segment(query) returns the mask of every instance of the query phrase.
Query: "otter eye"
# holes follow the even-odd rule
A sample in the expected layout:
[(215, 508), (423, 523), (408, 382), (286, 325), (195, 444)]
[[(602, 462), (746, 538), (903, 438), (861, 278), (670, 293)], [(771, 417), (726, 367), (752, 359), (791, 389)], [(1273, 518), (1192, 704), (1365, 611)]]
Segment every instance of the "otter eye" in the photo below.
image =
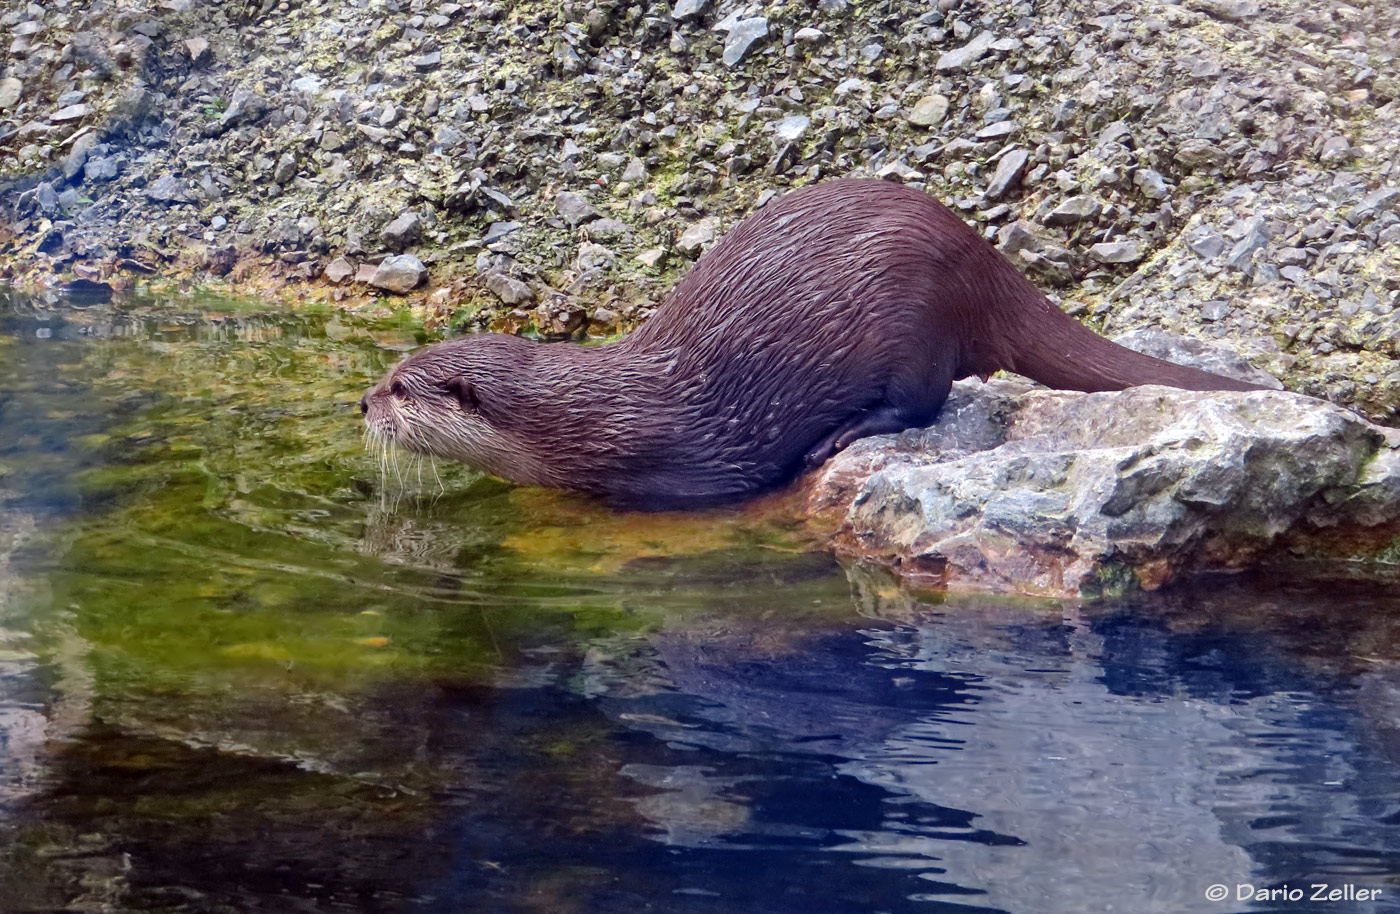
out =
[(407, 395), (407, 390), (404, 384), (398, 380), (394, 380), (390, 386), (390, 392), (394, 397), (402, 398)]
[(463, 410), (475, 412), (479, 409), (479, 400), (475, 387), (466, 377), (462, 376), (447, 381), (444, 386), (445, 390), (457, 399)]

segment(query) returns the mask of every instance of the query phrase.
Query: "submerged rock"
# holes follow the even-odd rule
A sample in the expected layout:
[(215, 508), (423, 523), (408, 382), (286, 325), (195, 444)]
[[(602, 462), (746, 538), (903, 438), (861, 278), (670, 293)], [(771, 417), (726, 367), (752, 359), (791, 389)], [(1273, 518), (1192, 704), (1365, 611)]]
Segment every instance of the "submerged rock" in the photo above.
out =
[(835, 458), (810, 482), (808, 511), (836, 529), (840, 549), (893, 565), (913, 581), (961, 590), (991, 590), (1057, 597), (1114, 593), (1139, 587), (1151, 589), (1183, 576), (1205, 571), (1256, 567), (1287, 556), (1289, 544), (1383, 542), (1400, 528), (1400, 435), (1326, 402), (1280, 391), (1238, 393), (1182, 391), (1158, 386), (1091, 394), (1030, 388), (1028, 381), (1001, 381), (958, 383), (935, 426), (861, 441)]

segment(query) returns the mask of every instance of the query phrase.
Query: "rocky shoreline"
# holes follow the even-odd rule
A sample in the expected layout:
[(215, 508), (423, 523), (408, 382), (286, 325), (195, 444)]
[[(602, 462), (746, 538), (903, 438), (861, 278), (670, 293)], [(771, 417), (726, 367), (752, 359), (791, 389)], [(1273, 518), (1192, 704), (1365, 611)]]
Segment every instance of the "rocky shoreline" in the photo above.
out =
[(955, 1), (678, 3), (380, 0), (230, 4), (114, 1), (80, 8), (59, 1), (6, 0), (0, 20), (10, 51), (0, 88), (0, 270), (10, 282), (37, 288), (89, 283), (99, 291), (153, 281), (354, 304), (400, 294), (432, 323), (567, 335), (616, 333), (636, 323), (715, 236), (782, 189), (841, 174), (875, 175), (923, 187), (953, 205), (1074, 313), (1111, 333), (1148, 326), (1224, 343), (1299, 389), (1394, 425), (1400, 402), (1400, 81), (1395, 66), (1400, 11), (1387, 2), (1297, 4), (1283, 0), (1186, 0), (1178, 5), (1082, 0), (1004, 5)]

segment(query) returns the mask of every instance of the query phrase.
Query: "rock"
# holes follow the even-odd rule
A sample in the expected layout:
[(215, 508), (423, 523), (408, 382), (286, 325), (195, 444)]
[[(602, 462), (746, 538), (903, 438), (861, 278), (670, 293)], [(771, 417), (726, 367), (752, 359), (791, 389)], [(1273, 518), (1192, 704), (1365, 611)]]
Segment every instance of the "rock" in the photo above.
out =
[(78, 120), (88, 115), (92, 110), (91, 106), (83, 103), (62, 108), (51, 115), (49, 120), (53, 122), (58, 123), (74, 120)]
[(414, 244), (420, 239), (422, 230), (422, 220), (416, 212), (408, 211), (399, 216), (382, 229), (380, 236), (382, 241), (390, 250), (401, 251)]
[(714, 241), (718, 231), (719, 223), (718, 219), (714, 217), (708, 217), (698, 221), (687, 228), (676, 242), (676, 249), (685, 256), (693, 259), (699, 256), (705, 247)]
[(636, 260), (648, 269), (655, 269), (665, 262), (666, 256), (666, 250), (659, 248), (655, 248), (641, 252), (636, 256)]
[(577, 266), (580, 271), (606, 270), (612, 268), (616, 262), (616, 254), (610, 249), (602, 245), (590, 242), (586, 242), (580, 245), (577, 261)]
[(297, 160), (288, 153), (282, 153), (273, 171), (273, 181), (281, 186), (289, 183), (295, 178), (297, 170)]
[(891, 563), (918, 582), (960, 590), (999, 590), (1054, 597), (1106, 594), (1141, 587), (1150, 589), (1202, 571), (1263, 565), (1281, 556), (1280, 544), (1322, 526), (1333, 542), (1370, 536), (1384, 543), (1400, 519), (1400, 437), (1332, 404), (1284, 392), (1212, 393), (1149, 387), (1094, 394), (1029, 389), (1006, 380), (989, 384), (958, 382), (936, 426), (899, 435), (864, 439), (829, 461), (809, 488), (808, 513), (837, 521), (837, 545), (846, 552)]
[(414, 58), (411, 62), (412, 66), (420, 72), (424, 72), (433, 70), (439, 67), (442, 61), (442, 54), (437, 51), (433, 51)]
[(1234, 269), (1243, 270), (1247, 268), (1254, 258), (1255, 253), (1265, 247), (1271, 236), (1266, 221), (1262, 218), (1255, 218), (1248, 223), (1243, 234), (1232, 248), (1226, 260), (1227, 265)]
[(625, 238), (631, 235), (631, 230), (627, 223), (621, 220), (613, 218), (602, 218), (589, 223), (586, 229), (586, 234), (590, 240), (615, 240)]
[(510, 221), (504, 222), (495, 222), (490, 225), (483, 239), (483, 243), (488, 246), (496, 243), (522, 228), (522, 223)]
[(72, 145), (62, 167), (62, 172), (65, 179), (72, 182), (84, 169), (90, 152), (99, 142), (98, 135), (94, 132), (88, 132), (79, 137)]
[(674, 21), (683, 21), (700, 15), (708, 8), (710, 0), (677, 0), (673, 7), (671, 15)]
[(963, 47), (943, 53), (937, 62), (936, 69), (940, 72), (952, 72), (964, 69), (982, 58), (990, 49), (996, 38), (990, 31), (983, 31)]
[(1045, 224), (1055, 226), (1065, 226), (1096, 219), (1102, 210), (1101, 204), (1092, 197), (1085, 195), (1070, 197), (1064, 201), (1045, 217)]
[(206, 64), (211, 57), (209, 42), (200, 36), (183, 41), (191, 62), (196, 65)]
[(915, 104), (908, 118), (910, 123), (918, 126), (929, 127), (936, 126), (944, 120), (949, 109), (949, 99), (942, 95), (935, 94), (922, 97)]
[(228, 106), (221, 115), (217, 123), (220, 130), (226, 130), (239, 125), (256, 121), (266, 113), (267, 103), (262, 97), (247, 89), (239, 89), (234, 91)]
[(1209, 140), (1192, 138), (1181, 144), (1174, 158), (1186, 171), (1206, 171), (1219, 168), (1228, 160), (1227, 154)]
[(777, 121), (774, 125), (774, 134), (780, 142), (795, 142), (801, 139), (807, 131), (811, 122), (809, 117), (802, 115), (793, 115)]
[(1383, 186), (1369, 193), (1346, 213), (1345, 217), (1348, 223), (1354, 226), (1362, 224), (1387, 209), (1393, 200), (1400, 196), (1400, 191), (1393, 187)]
[(357, 268), (354, 262), (342, 255), (337, 257), (328, 264), (323, 274), (329, 282), (339, 285), (350, 279), (355, 275)]
[(1016, 254), (1021, 251), (1033, 251), (1039, 247), (1039, 241), (1028, 223), (1019, 220), (1002, 227), (997, 234), (998, 247), (1008, 257)]
[(1089, 250), (1090, 257), (1100, 264), (1119, 264), (1134, 263), (1143, 259), (1139, 246), (1136, 242), (1104, 242), (1092, 245)]
[(1161, 174), (1151, 169), (1145, 168), (1139, 168), (1133, 172), (1133, 182), (1145, 197), (1155, 200), (1164, 200), (1170, 195), (1170, 188)]
[(480, 275), (481, 283), (504, 304), (513, 306), (535, 301), (535, 295), (528, 285), (500, 270), (490, 270)]
[(999, 199), (1021, 180), (1029, 160), (1029, 152), (1023, 148), (1017, 148), (1007, 153), (998, 161), (996, 169), (985, 195), (987, 200), (994, 201)]
[(761, 16), (738, 20), (729, 30), (721, 57), (724, 64), (732, 67), (741, 61), (754, 42), (768, 34), (768, 20)]
[(1223, 237), (1217, 233), (1203, 227), (1197, 229), (1187, 240), (1188, 247), (1199, 256), (1207, 260), (1220, 255), (1224, 251), (1225, 241)]
[(155, 202), (166, 203), (188, 202), (190, 198), (182, 180), (172, 175), (164, 175), (149, 184), (144, 189), (144, 193), (147, 198)]
[(1274, 376), (1253, 366), (1250, 362), (1229, 348), (1200, 340), (1146, 328), (1140, 328), (1112, 337), (1113, 341), (1129, 349), (1161, 359), (1279, 390), (1283, 390), (1283, 384)]
[(1222, 20), (1230, 22), (1243, 22), (1254, 18), (1259, 15), (1260, 5), (1254, 0), (1190, 0), (1188, 6)]
[(1340, 165), (1349, 162), (1353, 155), (1348, 138), (1341, 135), (1334, 135), (1325, 140), (1318, 155), (1319, 163), (1333, 165)]
[(797, 30), (794, 34), (794, 40), (800, 43), (810, 44), (820, 42), (825, 36), (821, 29), (810, 27), (805, 27)]
[(636, 185), (646, 181), (648, 177), (648, 173), (645, 164), (641, 158), (637, 157), (633, 157), (628, 163), (621, 177), (622, 181)]
[(204, 268), (213, 275), (221, 277), (226, 276), (232, 271), (237, 261), (237, 251), (231, 244), (222, 246), (211, 246), (206, 248), (203, 261)]
[(600, 217), (600, 213), (580, 195), (569, 191), (562, 191), (556, 196), (555, 203), (556, 212), (572, 227)]
[(120, 160), (113, 156), (94, 158), (89, 157), (86, 161), (83, 170), (85, 180), (103, 182), (115, 179), (119, 172)]
[(398, 254), (386, 258), (380, 263), (369, 280), (369, 285), (398, 294), (405, 294), (425, 283), (428, 278), (428, 271), (418, 258), (409, 254)]
[(367, 284), (371, 283), (377, 270), (377, 265), (369, 263), (360, 263), (356, 269), (353, 279), (354, 282), (360, 284)]
[(0, 78), (0, 111), (6, 111), (14, 107), (23, 96), (23, 84), (20, 79), (13, 77)]

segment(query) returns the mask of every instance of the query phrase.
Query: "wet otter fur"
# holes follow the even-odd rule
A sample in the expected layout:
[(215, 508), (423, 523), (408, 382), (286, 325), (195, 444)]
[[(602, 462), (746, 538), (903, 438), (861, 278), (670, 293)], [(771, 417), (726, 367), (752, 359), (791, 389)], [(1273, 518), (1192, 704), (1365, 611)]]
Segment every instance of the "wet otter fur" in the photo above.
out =
[(470, 335), (422, 348), (395, 367), (360, 401), (372, 438), (416, 452), (450, 458), (511, 481), (599, 494), (626, 505), (654, 508), (700, 506), (739, 499), (785, 483), (860, 438), (932, 424), (955, 379), (1007, 370), (1054, 388), (1101, 392), (1151, 383), (1193, 390), (1255, 390), (1255, 385), (1141, 355), (1102, 338), (1058, 309), (992, 246), (944, 206), (918, 190), (878, 180), (840, 179), (788, 193), (743, 222), (698, 261), (651, 318), (628, 337), (608, 345), (544, 344), (497, 334)]

